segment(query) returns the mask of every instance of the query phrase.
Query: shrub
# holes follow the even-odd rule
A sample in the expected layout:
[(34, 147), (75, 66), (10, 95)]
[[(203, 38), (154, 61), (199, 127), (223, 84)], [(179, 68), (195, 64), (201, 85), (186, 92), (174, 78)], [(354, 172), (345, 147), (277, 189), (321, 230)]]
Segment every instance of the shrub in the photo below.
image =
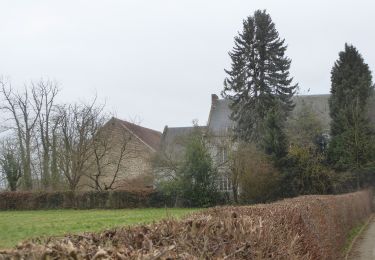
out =
[(195, 126), (193, 132), (182, 139), (184, 145), (183, 154), (181, 161), (171, 174), (167, 174), (168, 176), (162, 173), (158, 181), (158, 190), (160, 190), (167, 196), (171, 196), (175, 198), (175, 204), (191, 207), (207, 207), (216, 205), (221, 201), (222, 197), (217, 188), (217, 182), (218, 172), (214, 164), (207, 144), (203, 138), (203, 133), (199, 127)]
[(280, 174), (277, 169), (273, 166), (272, 161), (269, 156), (258, 150), (255, 146), (247, 144), (241, 144), (231, 157), (231, 166), (233, 183), (238, 183), (239, 189), (239, 198), (241, 203), (257, 203), (269, 201), (275, 199), (276, 194), (277, 195), (280, 177)]
[(323, 159), (322, 155), (313, 151), (307, 147), (297, 146), (293, 145), (290, 148), (287, 156), (283, 163), (283, 179), (282, 183), (281, 196), (286, 197), (310, 194), (326, 194), (332, 192), (332, 182), (334, 173), (322, 163)]

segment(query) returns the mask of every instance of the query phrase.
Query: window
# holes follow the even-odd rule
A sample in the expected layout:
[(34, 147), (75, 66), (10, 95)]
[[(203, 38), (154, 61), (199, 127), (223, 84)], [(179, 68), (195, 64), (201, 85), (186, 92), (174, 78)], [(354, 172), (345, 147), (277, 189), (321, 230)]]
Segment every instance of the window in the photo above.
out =
[(222, 161), (224, 164), (227, 160), (227, 150), (224, 146), (224, 148), (222, 148)]
[(227, 149), (225, 147), (221, 147), (220, 149), (219, 147), (219, 152), (217, 158), (218, 156), (218, 163), (226, 163), (228, 158), (228, 156)]
[(231, 192), (232, 190), (232, 184), (230, 178), (227, 176), (220, 176), (218, 179), (218, 187), (219, 191), (224, 192)]

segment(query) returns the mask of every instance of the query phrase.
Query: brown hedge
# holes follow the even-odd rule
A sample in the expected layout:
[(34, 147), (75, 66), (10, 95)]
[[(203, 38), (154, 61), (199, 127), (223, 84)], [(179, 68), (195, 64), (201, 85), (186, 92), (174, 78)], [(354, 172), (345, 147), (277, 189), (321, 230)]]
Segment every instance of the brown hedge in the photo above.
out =
[(354, 193), (332, 196), (305, 196), (269, 204), (236, 207), (232, 206), (212, 208), (193, 215), (181, 221), (169, 220), (144, 226), (128, 227), (111, 230), (100, 233), (88, 233), (80, 235), (73, 235), (62, 238), (52, 238), (45, 241), (25, 242), (12, 251), (0, 252), (0, 258), (13, 257), (17, 259), (25, 258), (56, 259), (165, 259), (340, 259), (348, 232), (354, 227), (368, 218), (371, 212), (372, 196), (368, 190)]
[(61, 192), (0, 192), (0, 210), (28, 210), (51, 209), (65, 209), (69, 208), (82, 209), (105, 208), (109, 209), (122, 208), (151, 207), (163, 207), (170, 204), (170, 200), (158, 192), (150, 191), (131, 192), (127, 191), (106, 191), (98, 192), (94, 191), (80, 192), (74, 192), (65, 191)]

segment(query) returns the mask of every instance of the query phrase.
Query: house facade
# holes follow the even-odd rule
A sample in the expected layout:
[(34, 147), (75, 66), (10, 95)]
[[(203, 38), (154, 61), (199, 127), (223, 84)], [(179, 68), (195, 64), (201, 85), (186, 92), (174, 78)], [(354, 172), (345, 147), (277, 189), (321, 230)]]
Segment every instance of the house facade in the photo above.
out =
[[(206, 126), (192, 127), (173, 127), (165, 126), (163, 133), (115, 118), (108, 121), (104, 126), (102, 130), (105, 142), (98, 141), (97, 152), (92, 155), (89, 172), (82, 180), (82, 184), (87, 187), (93, 189), (98, 182), (102, 185), (101, 189), (121, 189), (130, 190), (146, 188), (153, 188), (155, 184), (155, 176), (161, 172), (165, 175), (173, 176), (184, 155), (186, 138), (198, 129), (202, 134), (208, 147), (215, 166), (218, 170), (217, 185), (220, 191), (232, 193), (232, 186), (228, 161), (231, 152), (236, 150), (237, 145), (233, 140), (233, 131), (235, 124), (231, 119), (230, 100), (219, 98), (216, 94), (212, 94), (210, 109)], [(302, 95), (294, 97), (295, 107), (291, 114), (290, 118), (297, 114), (304, 106), (308, 106), (311, 110), (319, 118), (325, 133), (329, 134), (330, 120), (328, 99), (330, 95)], [(155, 155), (162, 155), (166, 167), (154, 167)], [(370, 116), (371, 120), (375, 123), (375, 102), (371, 101)]]
[[(215, 94), (211, 94), (211, 106), (206, 126), (201, 127), (215, 165), (219, 172), (217, 183), (219, 190), (223, 192), (232, 192), (232, 185), (230, 175), (230, 170), (228, 164), (228, 157), (231, 151), (236, 150), (236, 144), (233, 140), (233, 136), (232, 132), (235, 124), (230, 118), (231, 112), (229, 99), (221, 99)], [(310, 107), (320, 120), (324, 131), (329, 132), (330, 117), (329, 114), (329, 105), (328, 103), (329, 95), (306, 95), (304, 96), (295, 96), (294, 101), (296, 105), (290, 116), (292, 117), (299, 112), (305, 105)], [(177, 160), (183, 155), (184, 147), (180, 141), (185, 136), (189, 134), (193, 131), (194, 127), (170, 127), (166, 126), (163, 132), (161, 140), (161, 150), (166, 154), (172, 156), (169, 158)]]
[(82, 177), (81, 186), (85, 189), (108, 190), (139, 190), (152, 188), (154, 180), (153, 173), (152, 159), (155, 153), (159, 150), (161, 137), (161, 133), (152, 129), (147, 128), (113, 117), (101, 128), (94, 141), (93, 150), (88, 161), (89, 166), (86, 174)]

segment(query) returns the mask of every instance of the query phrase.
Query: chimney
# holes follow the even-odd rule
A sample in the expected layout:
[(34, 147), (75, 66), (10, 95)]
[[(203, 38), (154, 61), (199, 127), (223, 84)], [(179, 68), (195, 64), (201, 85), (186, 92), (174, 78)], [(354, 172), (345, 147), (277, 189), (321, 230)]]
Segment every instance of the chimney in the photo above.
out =
[(211, 100), (212, 104), (216, 103), (217, 99), (218, 101), (218, 96), (215, 94), (211, 94)]

